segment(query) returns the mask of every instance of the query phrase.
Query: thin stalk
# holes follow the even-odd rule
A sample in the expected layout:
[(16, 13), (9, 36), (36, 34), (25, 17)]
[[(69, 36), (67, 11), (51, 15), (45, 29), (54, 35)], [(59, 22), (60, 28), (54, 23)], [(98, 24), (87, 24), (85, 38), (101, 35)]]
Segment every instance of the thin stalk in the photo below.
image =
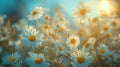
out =
[(93, 37), (93, 31), (91, 22), (89, 17), (87, 17), (87, 19), (90, 25), (91, 34)]

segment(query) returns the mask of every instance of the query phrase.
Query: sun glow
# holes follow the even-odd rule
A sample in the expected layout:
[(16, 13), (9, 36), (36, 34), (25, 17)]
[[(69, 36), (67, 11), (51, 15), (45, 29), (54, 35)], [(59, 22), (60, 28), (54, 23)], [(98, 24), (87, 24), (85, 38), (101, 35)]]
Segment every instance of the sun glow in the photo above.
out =
[(108, 14), (110, 13), (111, 6), (110, 5), (108, 1), (109, 0), (101, 0), (100, 7), (101, 10)]

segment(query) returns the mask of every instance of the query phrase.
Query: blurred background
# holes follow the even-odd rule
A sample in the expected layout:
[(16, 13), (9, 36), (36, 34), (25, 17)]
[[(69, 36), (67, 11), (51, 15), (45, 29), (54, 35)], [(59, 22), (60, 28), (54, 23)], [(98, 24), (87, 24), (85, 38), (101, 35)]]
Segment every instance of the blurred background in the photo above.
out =
[[(53, 9), (54, 11), (54, 8), (60, 6), (58, 5), (62, 5), (64, 7), (66, 14), (69, 18), (70, 19), (72, 20), (69, 21), (75, 21), (71, 19), (72, 17), (73, 19), (72, 15), (76, 8), (79, 4), (79, 1), (81, 0), (73, 0), (75, 1), (71, 0), (53, 0), (55, 1), (49, 0), (0, 0), (0, 14), (2, 15), (6, 15), (8, 16), (6, 17), (11, 19), (12, 17), (12, 21), (16, 21), (20, 18), (23, 17), (21, 18), (26, 18), (27, 15), (30, 14), (30, 13), (36, 6), (40, 6), (51, 9), (49, 10), (49, 14)], [(104, 5), (99, 2), (103, 0), (82, 0), (84, 1), (90, 5), (89, 7), (91, 8), (92, 12), (91, 14), (90, 12), (90, 16), (93, 16), (98, 14), (100, 12), (97, 10), (100, 10), (99, 7), (100, 6)], [(110, 6), (108, 6), (112, 8), (112, 9), (108, 11), (112, 11), (113, 10), (117, 12), (118, 13), (116, 14), (120, 16), (120, 0), (106, 0), (104, 1), (108, 1)], [(105, 9), (104, 7), (103, 9)]]

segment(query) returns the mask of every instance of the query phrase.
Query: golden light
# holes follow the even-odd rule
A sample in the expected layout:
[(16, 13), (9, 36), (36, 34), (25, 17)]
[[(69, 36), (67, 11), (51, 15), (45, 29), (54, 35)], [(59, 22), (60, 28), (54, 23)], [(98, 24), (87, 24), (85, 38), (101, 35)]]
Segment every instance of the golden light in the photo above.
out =
[(111, 7), (108, 1), (109, 0), (101, 0), (100, 5), (100, 10), (104, 11), (105, 13), (109, 14), (111, 10)]

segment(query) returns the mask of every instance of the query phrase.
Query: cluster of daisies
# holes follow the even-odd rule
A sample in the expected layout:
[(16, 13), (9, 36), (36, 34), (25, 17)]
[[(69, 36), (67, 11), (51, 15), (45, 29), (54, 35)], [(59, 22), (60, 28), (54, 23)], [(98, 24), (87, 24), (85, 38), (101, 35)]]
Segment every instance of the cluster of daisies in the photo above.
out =
[(62, 7), (55, 8), (52, 15), (48, 15), (47, 12), (50, 12), (46, 9), (41, 7), (36, 7), (28, 16), (28, 21), (35, 21), (35, 25), (30, 25), (27, 21), (22, 19), (18, 21), (20, 22), (19, 23), (11, 24), (11, 23), (10, 19), (6, 19), (7, 17), (6, 15), (2, 16), (0, 16), (0, 67), (100, 67), (117, 67), (119, 66), (120, 58), (120, 48), (119, 50), (120, 44), (120, 20), (118, 16), (114, 14), (108, 15), (103, 12), (100, 14), (92, 18), (87, 15), (91, 12), (90, 10), (86, 4), (82, 2), (75, 12), (74, 15), (76, 20), (76, 24), (75, 26), (71, 25), (70, 21), (69, 20), (68, 21), (66, 16), (64, 16), (64, 11), (63, 9), (61, 10)]

